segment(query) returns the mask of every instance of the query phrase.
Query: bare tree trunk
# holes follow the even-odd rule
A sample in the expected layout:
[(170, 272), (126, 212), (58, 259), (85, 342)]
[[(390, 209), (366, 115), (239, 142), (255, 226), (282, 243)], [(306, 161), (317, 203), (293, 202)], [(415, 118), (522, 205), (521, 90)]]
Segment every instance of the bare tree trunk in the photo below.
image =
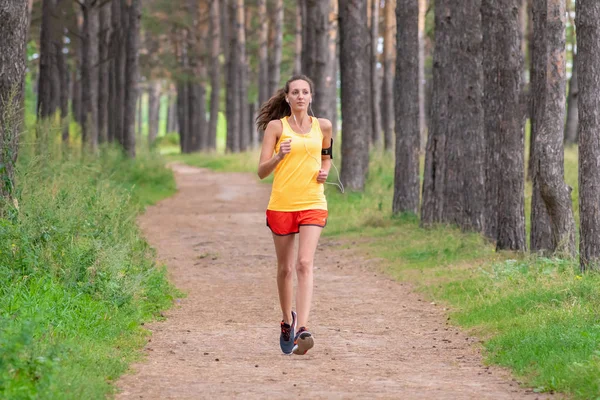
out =
[(597, 231), (600, 224), (600, 118), (598, 117), (600, 106), (598, 95), (600, 91), (600, 74), (597, 68), (600, 63), (600, 43), (597, 36), (600, 31), (600, 4), (593, 0), (577, 0), (576, 7), (577, 47), (578, 52), (575, 65), (581, 85), (580, 94), (578, 135), (579, 141), (579, 199), (580, 221), (580, 265), (582, 270), (600, 270), (600, 236)]
[(186, 82), (180, 81), (177, 86), (177, 107), (178, 129), (180, 140), (180, 148), (182, 153), (189, 153), (188, 137), (189, 119), (188, 115), (189, 111), (188, 103), (189, 99), (188, 92), (188, 86)]
[(219, 0), (212, 0), (210, 11), (210, 31), (212, 32), (211, 51), (211, 64), (210, 69), (211, 91), (210, 117), (208, 131), (208, 150), (216, 150), (216, 143), (217, 129), (219, 114), (220, 90), (220, 77), (221, 63), (219, 59), (220, 49), (220, 13)]
[(497, 249), (526, 250), (524, 203), (524, 146), (523, 115), (520, 107), (522, 64), (520, 21), (512, 11), (518, 7), (521, 0), (482, 0), (482, 24), (487, 27), (483, 33), (483, 66), (485, 81), (484, 109), (485, 113), (486, 165), (486, 201), (484, 210), (485, 224), (484, 234), (496, 242)]
[(273, 17), (273, 27), (274, 33), (273, 50), (271, 54), (271, 59), (269, 71), (270, 80), (269, 87), (269, 91), (272, 96), (278, 88), (280, 80), (280, 72), (282, 56), (283, 30), (283, 21), (284, 15), (283, 0), (273, 0), (274, 9), (272, 13)]
[(339, 4), (340, 54), (342, 113), (342, 129), (344, 136), (342, 143), (342, 157), (341, 180), (344, 185), (351, 190), (362, 191), (364, 187), (369, 165), (369, 147), (372, 125), (370, 112), (364, 112), (365, 99), (369, 99), (370, 85), (369, 75), (370, 70), (369, 54), (364, 50), (368, 47), (369, 31), (367, 23), (367, 10), (366, 3), (362, 0), (341, 0)]
[[(539, 75), (537, 89), (533, 94), (535, 98), (535, 117), (536, 123), (534, 163), (534, 189), (537, 188), (549, 215), (552, 234), (551, 246), (548, 250), (571, 256), (575, 253), (575, 225), (572, 211), (571, 190), (564, 182), (563, 126), (564, 122), (566, 74), (565, 57), (565, 38), (566, 12), (564, 0), (534, 0), (535, 36), (540, 38), (538, 43), (543, 47), (537, 51), (539, 56), (536, 68)], [(534, 232), (539, 235), (540, 231), (533, 229), (540, 222), (532, 219), (532, 242), (534, 244)]]
[(459, 4), (451, 0), (437, 0), (435, 6), (435, 42), (432, 115), (427, 146), (423, 191), (422, 224), (427, 225), (438, 222), (455, 224), (466, 230), (483, 231), (484, 186), (484, 150), (482, 94), (483, 82), (481, 40), (481, 0), (465, 0)]
[(377, 0), (372, 0), (371, 3), (370, 49), (371, 72), (370, 76), (371, 88), (371, 94), (370, 99), (371, 101), (372, 125), (371, 139), (373, 144), (378, 147), (381, 145), (381, 122), (380, 93), (380, 82), (378, 68), (377, 69), (378, 62), (379, 22), (379, 5)]
[(396, 58), (396, 78), (394, 94), (396, 135), (395, 158), (395, 170), (393, 208), (393, 214), (408, 212), (417, 214), (419, 203), (419, 158), (420, 142), (419, 119), (419, 104), (414, 100), (418, 98), (419, 86), (419, 60), (418, 19), (419, 7), (418, 0), (398, 0), (396, 11), (397, 25), (397, 51), (401, 56)]
[(98, 74), (99, 78), (98, 83), (98, 139), (100, 143), (108, 141), (108, 119), (109, 115), (108, 111), (109, 97), (109, 60), (110, 39), (111, 35), (110, 28), (110, 24), (111, 18), (110, 13), (111, 9), (109, 4), (105, 4), (100, 8), (99, 13), (100, 24), (99, 35), (99, 59)]
[(327, 109), (327, 113), (324, 118), (328, 118), (332, 124), (332, 137), (336, 139), (337, 131), (338, 111), (337, 107), (338, 101), (337, 81), (339, 56), (338, 49), (338, 0), (330, 0), (329, 31), (329, 49), (328, 51), (330, 55), (327, 70), (328, 77), (327, 84), (328, 89), (327, 94), (330, 105)]
[(336, 55), (330, 53), (329, 31), (330, 1), (314, 0), (306, 0), (307, 18), (306, 37), (303, 42), (302, 69), (303, 73), (312, 79), (314, 84), (314, 92), (311, 106), (315, 116), (331, 119), (331, 110), (333, 106), (330, 94), (331, 92), (330, 87), (335, 84), (335, 78), (331, 76), (330, 59)]
[(576, 69), (577, 61), (577, 56), (575, 52), (573, 52), (573, 64), (572, 75), (570, 79), (567, 103), (567, 113), (564, 137), (565, 143), (574, 144), (578, 141), (577, 135), (578, 127), (578, 100), (579, 90), (577, 68)]
[(58, 18), (53, 18), (53, 14), (57, 11), (56, 0), (43, 0), (42, 5), (42, 17), (40, 33), (40, 52), (37, 109), (38, 118), (47, 118), (53, 116), (60, 104), (60, 81), (58, 73), (58, 69), (57, 50), (62, 50), (61, 43), (56, 43), (63, 37), (58, 24), (56, 24)]
[(251, 143), (251, 132), (249, 129), (249, 124), (247, 123), (249, 116), (248, 99), (248, 68), (249, 70), (246, 51), (246, 30), (248, 29), (246, 20), (245, 7), (245, 0), (238, 0), (238, 18), (238, 49), (240, 57), (240, 75), (239, 79), (240, 85), (240, 96), (239, 98), (240, 104), (239, 108), (240, 112), (239, 130), (240, 128), (240, 151), (246, 151)]
[(419, 92), (418, 99), (419, 105), (420, 123), (421, 146), (422, 150), (427, 140), (427, 132), (428, 128), (427, 123), (427, 117), (426, 102), (427, 94), (426, 85), (425, 68), (426, 54), (425, 43), (427, 39), (425, 30), (427, 7), (428, 0), (419, 0)]
[[(140, 0), (131, 0), (131, 4), (128, 8), (127, 15), (129, 19), (127, 33), (126, 49), (125, 88), (125, 109), (123, 127), (124, 148), (126, 152), (130, 157), (134, 158), (136, 153), (135, 144), (135, 109), (138, 92), (138, 65), (139, 35), (141, 12)], [(126, 7), (125, 4), (127, 0), (122, 0), (123, 11)]]
[(394, 101), (394, 80), (396, 65), (396, 45), (395, 41), (396, 29), (396, 0), (386, 0), (384, 12), (385, 16), (384, 49), (384, 57), (383, 70), (384, 68), (381, 108), (383, 127), (384, 149), (389, 150), (393, 149), (394, 127), (395, 122)]
[[(238, 43), (239, 37), (238, 29), (232, 29), (229, 33), (230, 41), (228, 63), (227, 91), (226, 98), (227, 128), (226, 151), (236, 153), (240, 151), (240, 80), (240, 72), (241, 56)], [(241, 22), (238, 21), (238, 5), (237, 0), (231, 0), (232, 2), (230, 6), (229, 15), (231, 22), (229, 26), (234, 27)]]
[(28, 17), (27, 1), (21, 0), (5, 0), (0, 6), (0, 18), (2, 22), (0, 29), (0, 86), (0, 196), (8, 200), (13, 199), (14, 189), (14, 168), (18, 153), (18, 138), (22, 128), (22, 106), (26, 63), (25, 63)]
[[(263, 104), (268, 100), (271, 95), (269, 84), (269, 73), (268, 50), (268, 37), (269, 27), (267, 23), (267, 0), (258, 0), (258, 21), (266, 21), (259, 28), (258, 42), (259, 50), (258, 66), (259, 74), (258, 80), (259, 100), (259, 105)], [(262, 133), (261, 135), (261, 142), (262, 140)]]
[(60, 103), (61, 117), (62, 137), (62, 141), (66, 144), (69, 140), (69, 106), (70, 84), (70, 78), (71, 74), (65, 56), (61, 51), (57, 59), (58, 63), (58, 68), (60, 79)]
[(98, 57), (98, 10), (92, 6), (95, 0), (85, 0), (83, 7), (83, 30), (82, 53), (82, 111), (83, 115), (82, 128), (82, 145), (95, 152), (98, 144), (98, 75), (97, 71)]
[(160, 81), (156, 81), (151, 84), (150, 85), (148, 93), (149, 93), (148, 108), (148, 143), (151, 148), (158, 134), (160, 113), (161, 84)]
[[(302, 57), (303, 23), (302, 25), (303, 17), (303, 9), (305, 9), (305, 0), (296, 0), (296, 12), (295, 35), (295, 41), (294, 72), (295, 75), (300, 74), (302, 70)], [(258, 0), (261, 1), (267, 1), (265, 0)], [(267, 40), (265, 37), (265, 42)], [(268, 28), (267, 31), (268, 34)]]

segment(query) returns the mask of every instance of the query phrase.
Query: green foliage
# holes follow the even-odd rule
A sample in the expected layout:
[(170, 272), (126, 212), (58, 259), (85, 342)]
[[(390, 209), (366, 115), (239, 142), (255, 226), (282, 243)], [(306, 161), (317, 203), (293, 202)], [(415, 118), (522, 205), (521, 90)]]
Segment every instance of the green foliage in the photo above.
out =
[(156, 317), (161, 310), (169, 307), (176, 292), (168, 283), (164, 268), (155, 264), (153, 252), (141, 236), (134, 220), (143, 206), (173, 193), (175, 189), (172, 175), (155, 155), (140, 154), (137, 161), (128, 160), (118, 149), (103, 148), (98, 156), (81, 156), (65, 150), (55, 151), (56, 139), (46, 132), (49, 137), (44, 153), (36, 149), (37, 142), (25, 136), (17, 175), (18, 203), (5, 205), (0, 224), (0, 398), (15, 399), (65, 399), (102, 398), (115, 389), (109, 383), (126, 370), (128, 364), (137, 357), (145, 336), (140, 324)]

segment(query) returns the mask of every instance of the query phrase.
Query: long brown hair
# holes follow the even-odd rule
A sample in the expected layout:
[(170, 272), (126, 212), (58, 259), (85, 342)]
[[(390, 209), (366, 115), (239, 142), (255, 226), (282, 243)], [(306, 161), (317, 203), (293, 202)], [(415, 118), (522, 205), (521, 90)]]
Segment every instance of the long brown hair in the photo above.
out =
[(279, 89), (270, 99), (261, 106), (256, 121), (257, 128), (264, 131), (271, 120), (281, 119), (283, 117), (291, 115), (291, 109), (289, 105), (285, 100), (286, 96), (289, 92), (289, 86), (291, 82), (299, 80), (305, 81), (309, 84), (311, 95), (314, 93), (314, 88), (312, 80), (306, 76), (299, 74), (291, 77), (285, 84), (284, 88)]

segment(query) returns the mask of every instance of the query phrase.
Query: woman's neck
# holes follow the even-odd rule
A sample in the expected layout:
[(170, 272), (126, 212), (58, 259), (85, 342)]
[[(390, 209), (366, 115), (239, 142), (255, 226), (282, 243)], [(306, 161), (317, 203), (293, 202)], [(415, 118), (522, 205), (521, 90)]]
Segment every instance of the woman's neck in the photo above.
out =
[(296, 112), (295, 114), (292, 110), (291, 114), (292, 114), (291, 118), (300, 126), (301, 126), (305, 123), (304, 122), (310, 119), (310, 116), (304, 111)]

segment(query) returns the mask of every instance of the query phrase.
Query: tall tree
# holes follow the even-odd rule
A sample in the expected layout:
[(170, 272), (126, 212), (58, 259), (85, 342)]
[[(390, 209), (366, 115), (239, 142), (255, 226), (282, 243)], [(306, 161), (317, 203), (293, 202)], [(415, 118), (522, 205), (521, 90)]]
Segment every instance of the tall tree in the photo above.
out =
[(582, 270), (600, 270), (600, 236), (597, 231), (600, 224), (600, 120), (597, 113), (600, 108), (600, 100), (598, 96), (600, 89), (600, 72), (597, 67), (600, 63), (600, 43), (597, 39), (600, 35), (600, 4), (593, 0), (576, 0), (577, 49), (576, 68), (580, 79), (579, 125), (578, 129), (579, 143), (579, 199), (580, 221), (580, 265)]
[(230, 41), (227, 72), (226, 112), (227, 120), (227, 128), (226, 151), (236, 153), (240, 151), (240, 114), (241, 116), (240, 101), (240, 72), (242, 60), (242, 56), (239, 51), (240, 30), (244, 30), (243, 15), (243, 9), (238, 14), (238, 0), (230, 0), (229, 15), (231, 28), (229, 32), (229, 37)]
[(427, 124), (426, 95), (426, 78), (425, 73), (426, 51), (426, 41), (428, 40), (426, 32), (426, 17), (428, 0), (419, 0), (419, 98), (418, 96), (419, 106), (420, 122), (421, 146), (423, 147), (427, 139)]
[(98, 63), (98, 8), (95, 6), (96, 0), (84, 0), (81, 4), (83, 15), (83, 28), (81, 70), (82, 110), (83, 117), (82, 126), (82, 145), (87, 146), (93, 151), (97, 150), (98, 140), (98, 71), (97, 67)]
[(249, 110), (247, 98), (248, 96), (248, 66), (246, 50), (246, 28), (245, 0), (238, 0), (238, 5), (236, 22), (238, 38), (237, 42), (239, 55), (239, 96), (238, 100), (240, 103), (239, 127), (240, 151), (246, 151), (250, 143), (250, 139), (251, 133), (249, 129)]
[(431, 123), (427, 145), (423, 190), (422, 223), (426, 225), (438, 222), (455, 224), (464, 229), (479, 231), (483, 230), (484, 182), (484, 151), (482, 94), (483, 82), (481, 42), (481, 0), (467, 0), (459, 3), (451, 0), (437, 0), (435, 6), (435, 49), (433, 65), (433, 100), (431, 112)]
[(567, 103), (567, 115), (565, 125), (564, 137), (565, 143), (573, 144), (577, 142), (578, 120), (579, 86), (577, 68), (576, 69), (577, 61), (577, 55), (575, 51), (573, 51), (573, 63), (572, 74), (569, 83)]
[(369, 145), (371, 134), (371, 112), (365, 112), (365, 99), (369, 99), (370, 87), (369, 77), (370, 71), (369, 53), (364, 50), (368, 47), (369, 31), (367, 23), (367, 11), (366, 2), (362, 0), (339, 0), (339, 9), (340, 54), (342, 130), (344, 137), (342, 144), (342, 157), (341, 180), (343, 184), (351, 190), (363, 191), (368, 170), (369, 156)]
[(127, 9), (123, 6), (124, 2), (117, 0), (111, 1), (111, 27), (109, 73), (109, 91), (108, 112), (110, 116), (108, 123), (108, 141), (112, 142), (116, 140), (118, 144), (124, 145), (123, 132), (125, 101), (125, 66), (126, 62), (125, 57), (125, 43), (127, 24)]
[(302, 72), (311, 78), (314, 84), (314, 91), (312, 101), (312, 110), (315, 116), (329, 119), (333, 121), (333, 110), (335, 106), (335, 98), (332, 99), (332, 95), (331, 87), (335, 85), (335, 78), (332, 74), (334, 70), (331, 68), (331, 64), (335, 62), (335, 53), (330, 51), (330, 1), (306, 0), (307, 19), (305, 23), (305, 35), (302, 46), (303, 51), (302, 58)]
[(418, 0), (398, 0), (396, 9), (397, 27), (397, 52), (402, 56), (396, 58), (396, 78), (394, 92), (396, 138), (395, 155), (395, 168), (393, 212), (398, 213), (408, 212), (417, 214), (419, 203), (419, 155), (420, 145), (419, 112), (418, 96), (419, 86), (418, 78), (419, 70), (418, 16), (419, 10)]
[(283, 32), (283, 23), (284, 13), (283, 0), (272, 0), (273, 5), (272, 16), (272, 50), (270, 59), (269, 74), (270, 79), (269, 86), (269, 91), (272, 96), (278, 88), (280, 81), (280, 72), (282, 56)]
[(371, 102), (372, 124), (372, 143), (378, 146), (381, 144), (381, 130), (380, 83), (378, 67), (379, 59), (378, 61), (379, 27), (379, 10), (380, 6), (378, 0), (371, 0), (370, 3), (371, 8), (370, 17), (370, 50), (371, 72), (370, 76), (371, 88), (371, 93), (370, 98)]
[(148, 142), (149, 146), (152, 146), (158, 134), (160, 114), (160, 105), (161, 89), (161, 85), (160, 81), (155, 81), (150, 84), (148, 95)]
[(219, 114), (220, 92), (220, 86), (221, 77), (220, 73), (221, 67), (221, 62), (219, 57), (221, 44), (220, 19), (220, 0), (211, 0), (210, 13), (210, 31), (212, 36), (211, 41), (211, 55), (210, 76), (211, 88), (210, 111), (208, 133), (208, 142), (207, 146), (209, 150), (216, 150), (216, 146), (217, 126)]
[(135, 157), (135, 109), (138, 93), (138, 66), (139, 44), (141, 9), (140, 0), (131, 0), (128, 8), (126, 5), (127, 0), (120, 0), (124, 9), (127, 7), (128, 23), (126, 47), (125, 84), (125, 109), (123, 127), (123, 148), (130, 157)]
[(42, 14), (40, 34), (39, 78), (38, 83), (37, 112), (39, 118), (47, 118), (53, 115), (57, 110), (60, 105), (60, 77), (58, 69), (58, 51), (62, 52), (62, 35), (58, 18), (52, 16), (57, 13), (57, 0), (43, 0), (42, 5)]
[(98, 42), (99, 46), (98, 75), (98, 142), (105, 142), (108, 140), (109, 96), (109, 65), (108, 61), (109, 57), (110, 40), (111, 4), (102, 4), (99, 10), (99, 23)]
[[(269, 24), (263, 22), (259, 27), (258, 43), (259, 47), (259, 51), (258, 66), (259, 74), (258, 78), (259, 104), (262, 105), (268, 100), (272, 93), (270, 92), (269, 83), (268, 45)], [(259, 21), (267, 21), (267, 0), (258, 0), (258, 13), (257, 17)]]
[(295, 23), (295, 30), (294, 63), (294, 74), (296, 75), (301, 73), (302, 69), (302, 52), (303, 30), (303, 17), (306, 9), (305, 0), (296, 0), (296, 9), (295, 14), (296, 18)]
[(393, 146), (394, 128), (394, 79), (396, 66), (395, 62), (396, 48), (395, 44), (396, 24), (396, 0), (385, 0), (384, 17), (384, 46), (383, 55), (384, 59), (383, 66), (383, 85), (381, 106), (384, 146), (384, 150), (391, 150)]
[(540, 223), (535, 217), (543, 206), (550, 216), (551, 238), (550, 250), (573, 256), (575, 249), (575, 225), (572, 211), (571, 190), (564, 182), (563, 126), (564, 126), (566, 81), (565, 44), (566, 9), (564, 0), (534, 0), (534, 36), (539, 47), (536, 51), (536, 84), (533, 92), (535, 108), (534, 112), (535, 124), (535, 146), (533, 175), (534, 187), (534, 197), (538, 193), (543, 203), (532, 204), (532, 249), (537, 250), (547, 250), (534, 247), (534, 243), (539, 243), (537, 236), (542, 232), (537, 228)]
[(522, 67), (523, 63), (520, 34), (520, 21), (513, 11), (519, 7), (520, 0), (482, 0), (482, 24), (487, 27), (483, 32), (483, 65), (485, 85), (484, 108), (485, 116), (486, 164), (486, 201), (484, 210), (485, 222), (485, 235), (495, 241), (498, 249), (526, 250), (524, 203), (524, 122), (520, 106)]
[(25, 52), (27, 36), (28, 18), (27, 0), (7, 0), (0, 3), (0, 38), (0, 86), (0, 195), (6, 199), (12, 198), (14, 187), (14, 167), (18, 152), (18, 139), (21, 129), (23, 115), (21, 109), (23, 98), (25, 71)]

